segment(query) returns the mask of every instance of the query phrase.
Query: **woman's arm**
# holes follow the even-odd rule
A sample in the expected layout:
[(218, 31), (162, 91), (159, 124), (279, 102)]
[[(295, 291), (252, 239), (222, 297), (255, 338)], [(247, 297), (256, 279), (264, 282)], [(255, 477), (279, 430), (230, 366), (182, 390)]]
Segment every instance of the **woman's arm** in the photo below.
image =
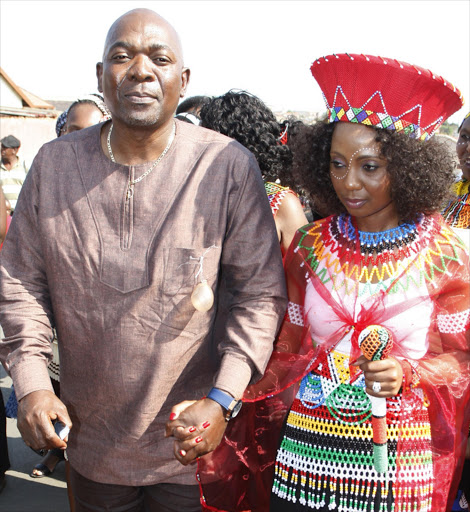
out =
[(297, 230), (308, 223), (308, 222), (299, 199), (292, 193), (288, 193), (283, 199), (275, 218), (276, 227), (281, 246), (282, 254), (285, 255), (292, 241)]

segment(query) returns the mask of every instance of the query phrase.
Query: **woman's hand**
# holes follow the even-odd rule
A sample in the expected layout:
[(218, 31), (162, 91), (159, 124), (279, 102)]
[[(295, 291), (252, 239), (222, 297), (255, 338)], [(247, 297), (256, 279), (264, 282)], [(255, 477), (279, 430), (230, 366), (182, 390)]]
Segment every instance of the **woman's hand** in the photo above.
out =
[[(384, 398), (396, 396), (402, 387), (403, 379), (403, 370), (401, 364), (396, 358), (392, 357), (377, 361), (373, 361), (367, 360), (362, 354), (354, 365), (360, 367), (364, 374), (367, 394), (377, 397)], [(379, 393), (373, 390), (374, 382), (381, 385)], [(377, 384), (375, 386), (377, 390)]]
[(188, 401), (182, 402), (173, 407), (169, 421), (167, 423), (165, 437), (175, 437), (174, 448), (174, 453), (175, 457), (181, 464), (186, 465), (194, 461), (199, 457), (204, 455), (215, 449), (221, 441), (227, 425), (222, 407), (217, 403), (210, 399), (206, 398), (198, 401)]

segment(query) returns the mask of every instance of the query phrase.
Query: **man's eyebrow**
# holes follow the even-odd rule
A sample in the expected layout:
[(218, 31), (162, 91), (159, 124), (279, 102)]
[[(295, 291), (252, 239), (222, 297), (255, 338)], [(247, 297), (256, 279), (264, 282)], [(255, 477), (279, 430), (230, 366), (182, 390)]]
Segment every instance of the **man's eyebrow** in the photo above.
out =
[[(132, 49), (133, 45), (125, 41), (116, 41), (109, 47), (107, 51), (108, 53), (117, 48)], [(171, 47), (162, 43), (154, 43), (149, 46), (149, 49), (152, 51), (166, 50), (170, 51), (174, 53), (174, 52)]]

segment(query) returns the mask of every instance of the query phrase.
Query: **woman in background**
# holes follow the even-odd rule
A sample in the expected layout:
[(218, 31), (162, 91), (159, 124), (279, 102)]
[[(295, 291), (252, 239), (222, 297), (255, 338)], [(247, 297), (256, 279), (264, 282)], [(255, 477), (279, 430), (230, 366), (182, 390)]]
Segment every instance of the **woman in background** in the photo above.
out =
[[(457, 233), (467, 245), (470, 250), (470, 196), (469, 192), (470, 178), (470, 111), (465, 117), (459, 128), (456, 149), (462, 175), (459, 181), (453, 185), (453, 191), (456, 196), (449, 203), (443, 212), (444, 219)], [(456, 512), (465, 511), (470, 511), (470, 436), (467, 442), (466, 458), (462, 475), (459, 487), (459, 492), (456, 501), (452, 510)]]
[(456, 197), (450, 200), (448, 204), (442, 213), (445, 220), (461, 237), (470, 248), (470, 152), (470, 111), (461, 123), (458, 133), (458, 139), (456, 145), (456, 150), (462, 173), (460, 180), (453, 185), (453, 191)]
[(291, 172), (292, 156), (290, 150), (285, 144), (287, 133), (281, 134), (281, 128), (272, 111), (258, 98), (244, 91), (239, 92), (230, 91), (221, 96), (213, 98), (204, 104), (200, 112), (201, 126), (216, 131), (236, 140), (253, 153), (256, 158), (265, 182), (265, 188), (272, 210), (283, 255), (285, 254), (298, 228), (307, 222), (302, 206), (295, 192), (286, 185), (294, 186)]

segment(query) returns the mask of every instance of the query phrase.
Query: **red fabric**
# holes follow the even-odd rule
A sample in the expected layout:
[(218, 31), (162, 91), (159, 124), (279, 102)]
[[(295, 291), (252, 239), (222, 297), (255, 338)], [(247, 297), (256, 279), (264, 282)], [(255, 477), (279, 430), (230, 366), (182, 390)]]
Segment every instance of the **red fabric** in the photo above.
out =
[[(240, 416), (228, 426), (223, 442), (213, 453), (200, 459), (198, 472), (207, 510), (264, 512), (268, 510), (276, 450), (283, 421), (297, 391), (297, 384), (304, 375), (313, 369), (350, 329), (354, 329), (354, 345), (356, 356), (360, 354), (356, 335), (367, 325), (381, 323), (416, 305), (420, 298), (412, 298), (387, 307), (387, 294), (400, 280), (406, 270), (394, 281), (386, 291), (364, 302), (356, 322), (340, 303), (335, 302), (320, 278), (309, 266), (309, 254), (307, 250), (294, 251), (302, 233), (298, 233), (286, 257), (286, 274), (289, 297), (292, 302), (303, 306), (307, 277), (324, 301), (336, 312), (337, 322), (332, 335), (315, 348), (307, 329), (284, 320), (274, 351), (263, 379), (247, 390)], [(439, 223), (433, 235), (431, 253), (436, 260), (427, 262), (430, 271), (439, 263), (440, 251), (454, 258), (448, 266), (449, 272), (433, 274), (427, 288), (435, 306), (434, 321), (429, 336), (429, 348), (424, 358), (413, 362), (414, 371), (420, 375), (420, 384), (429, 400), (435, 482), (432, 512), (448, 511), (454, 497), (463, 463), (463, 457), (470, 420), (470, 345), (468, 325), (465, 332), (448, 334), (437, 331), (437, 314), (461, 312), (469, 308), (469, 282), (468, 255), (453, 239), (447, 243), (450, 231), (442, 232)], [(410, 373), (408, 369), (405, 378), (400, 422), (405, 427), (407, 420), (407, 412), (412, 410), (416, 396), (409, 388)], [(407, 483), (398, 479), (395, 486), (395, 511), (400, 512), (405, 510)], [(395, 341), (390, 355), (403, 358), (402, 341), (396, 332), (392, 332)], [(398, 455), (407, 449), (403, 427), (398, 442)], [(307, 246), (314, 244), (307, 236), (302, 243)], [(328, 224), (328, 218), (315, 224)]]
[[(448, 81), (429, 70), (394, 59), (360, 54), (337, 54), (319, 58), (314, 61), (311, 67), (312, 74), (318, 83), (329, 106), (342, 106), (345, 111), (351, 107), (402, 118), (405, 125), (411, 123), (419, 126), (423, 129), (435, 123), (434, 130), (447, 118), (463, 106), (462, 93)], [(374, 124), (380, 123), (377, 115), (374, 123), (373, 117), (368, 119)], [(347, 101), (343, 98), (342, 93), (336, 90), (340, 85)], [(382, 103), (377, 91), (381, 93), (384, 103)], [(349, 121), (345, 115), (341, 120)], [(421, 105), (423, 109), (414, 107)], [(442, 116), (441, 121), (436, 122)]]

